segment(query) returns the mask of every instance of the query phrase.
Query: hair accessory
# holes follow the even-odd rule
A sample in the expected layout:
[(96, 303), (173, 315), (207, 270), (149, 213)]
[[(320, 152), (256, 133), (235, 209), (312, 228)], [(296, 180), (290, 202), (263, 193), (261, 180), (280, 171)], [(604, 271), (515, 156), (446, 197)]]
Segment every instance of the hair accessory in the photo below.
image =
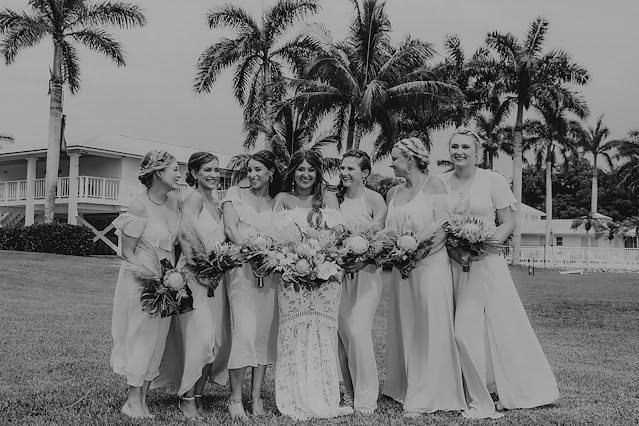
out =
[(169, 155), (167, 151), (159, 150), (152, 151), (147, 164), (142, 167), (137, 175), (141, 177), (165, 168), (173, 162), (174, 158)]

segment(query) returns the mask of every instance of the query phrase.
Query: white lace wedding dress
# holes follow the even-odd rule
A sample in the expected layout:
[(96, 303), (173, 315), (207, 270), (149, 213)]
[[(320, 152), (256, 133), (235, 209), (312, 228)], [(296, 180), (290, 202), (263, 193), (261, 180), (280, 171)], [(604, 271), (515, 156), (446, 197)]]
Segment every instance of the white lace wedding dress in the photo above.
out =
[[(353, 413), (351, 407), (340, 407), (339, 381), (337, 359), (337, 323), (341, 294), (341, 283), (329, 283), (316, 290), (301, 290), (297, 293), (292, 286), (285, 286), (280, 279), (278, 287), (279, 326), (275, 383), (276, 387), (276, 404), (282, 414), (298, 420), (304, 420), (312, 418), (329, 418)], [(309, 208), (296, 208), (279, 212), (275, 220), (275, 227), (281, 231), (294, 223), (302, 228), (309, 226), (307, 219)], [(322, 217), (327, 226), (333, 227), (343, 223), (339, 212), (332, 209), (322, 209)]]

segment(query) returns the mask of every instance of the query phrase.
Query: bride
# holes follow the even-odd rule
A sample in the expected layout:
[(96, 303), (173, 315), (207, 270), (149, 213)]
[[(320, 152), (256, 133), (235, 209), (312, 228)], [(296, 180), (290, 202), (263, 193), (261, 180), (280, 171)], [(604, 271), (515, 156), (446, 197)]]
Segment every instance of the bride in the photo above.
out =
[[(340, 407), (339, 381), (337, 361), (337, 324), (341, 293), (341, 283), (330, 282), (315, 290), (302, 289), (297, 293), (292, 285), (285, 286), (281, 279), (278, 285), (279, 325), (275, 384), (277, 407), (282, 414), (300, 420), (312, 418), (328, 418), (352, 413), (352, 407)], [(299, 150), (292, 154), (284, 184), (284, 191), (275, 197), (275, 228), (281, 231), (293, 223), (302, 228), (315, 227), (342, 228), (342, 220), (336, 195), (324, 189), (322, 158), (317, 152), (306, 150)]]

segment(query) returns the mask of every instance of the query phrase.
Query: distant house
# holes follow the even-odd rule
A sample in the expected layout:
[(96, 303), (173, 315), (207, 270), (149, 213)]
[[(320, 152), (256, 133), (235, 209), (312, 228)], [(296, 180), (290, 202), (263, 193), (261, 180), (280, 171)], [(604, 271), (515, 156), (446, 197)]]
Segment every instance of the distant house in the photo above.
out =
[[(137, 178), (141, 159), (150, 150), (166, 150), (177, 158), (184, 181), (189, 156), (200, 149), (164, 143), (130, 136), (106, 134), (101, 136), (66, 143), (66, 150), (60, 157), (55, 214), (57, 220), (74, 224), (80, 223), (93, 227), (97, 238), (110, 247), (107, 239), (112, 242), (115, 238), (101, 238), (100, 233), (120, 214), (126, 211), (129, 204), (144, 188)], [(0, 226), (37, 223), (43, 220), (44, 207), (46, 152), (46, 144), (32, 146), (17, 143), (0, 148)], [(224, 191), (230, 186), (231, 173), (227, 168), (231, 155), (215, 153), (219, 158), (222, 169), (218, 191)], [(178, 191), (182, 197), (186, 194), (188, 186), (182, 181)], [(109, 252), (102, 246), (102, 251)]]

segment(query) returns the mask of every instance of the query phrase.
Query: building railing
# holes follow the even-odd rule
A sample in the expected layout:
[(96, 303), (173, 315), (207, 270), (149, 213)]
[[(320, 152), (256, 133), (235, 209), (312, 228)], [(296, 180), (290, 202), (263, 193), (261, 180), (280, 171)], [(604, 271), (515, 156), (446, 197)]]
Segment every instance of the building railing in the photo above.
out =
[[(633, 248), (581, 247), (547, 246), (522, 246), (520, 254), (520, 262), (525, 265), (530, 263), (537, 267), (595, 268), (610, 269), (639, 270), (639, 249)], [(509, 264), (512, 259), (511, 247), (507, 247), (504, 254)]]
[[(78, 192), (77, 196), (79, 200), (97, 199), (112, 200), (119, 200), (120, 194), (120, 180), (94, 177), (88, 176), (78, 176)], [(25, 201), (27, 198), (27, 180), (0, 182), (0, 202), (13, 201)], [(70, 181), (69, 177), (60, 177), (57, 182), (56, 195), (56, 199), (68, 199), (70, 194)], [(34, 196), (34, 200), (44, 200), (46, 191), (45, 179), (35, 179)]]

